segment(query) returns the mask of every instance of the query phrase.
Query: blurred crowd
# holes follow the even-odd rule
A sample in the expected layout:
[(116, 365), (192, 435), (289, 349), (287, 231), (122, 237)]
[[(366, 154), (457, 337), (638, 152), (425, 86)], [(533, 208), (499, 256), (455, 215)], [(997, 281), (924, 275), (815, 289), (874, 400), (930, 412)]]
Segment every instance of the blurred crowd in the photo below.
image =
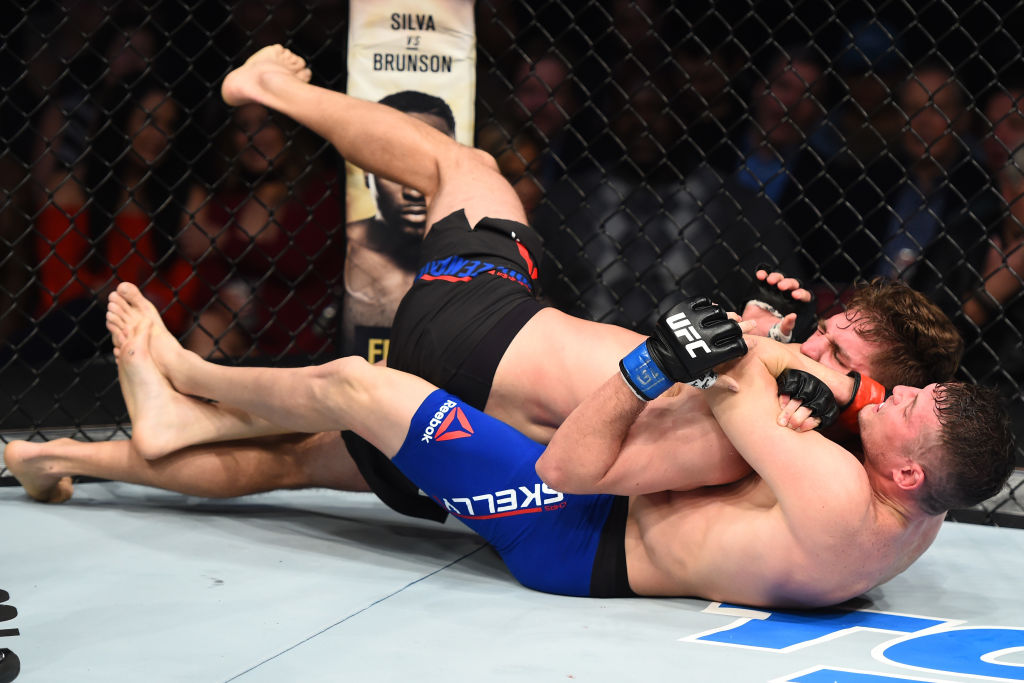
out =
[[(683, 17), (670, 2), (605, 0), (574, 14), (568, 5), (478, 1), (477, 144), (494, 154), (547, 243), (544, 296), (569, 312), (645, 331), (659, 312), (682, 296), (710, 292), (740, 311), (756, 266), (768, 264), (811, 285), (822, 313), (840, 304), (854, 281), (875, 277), (900, 278), (932, 297), (956, 321), (968, 343), (964, 369), (968, 378), (1018, 391), (1024, 375), (1024, 248), (1024, 57), (1018, 44), (994, 60), (989, 75), (962, 68), (962, 53), (920, 43), (906, 27), (867, 11), (816, 36), (782, 29), (761, 36), (709, 4)], [(0, 263), (0, 334), (6, 355), (37, 364), (54, 355), (87, 359), (104, 343), (104, 294), (120, 280), (137, 281), (187, 346), (209, 357), (310, 356), (337, 351), (327, 312), (336, 309), (345, 251), (339, 162), (321, 142), (257, 106), (227, 110), (216, 92), (222, 74), (264, 43), (283, 42), (310, 60), (319, 83), (343, 90), (345, 3), (276, 3), (272, 19), (261, 19), (259, 1), (226, 6), (203, 2), (178, 24), (125, 8), (111, 15), (88, 4), (41, 3), (30, 15), (54, 28), (10, 43), (4, 94), (1, 111), (7, 151), (0, 163), (6, 193), (0, 215), (7, 255)]]
[[(517, 33), (516, 50), (496, 51), (506, 80), (480, 88), (487, 117), (479, 143), (493, 153), (518, 190), (548, 248), (546, 293), (557, 305), (583, 315), (643, 330), (650, 328), (657, 313), (682, 296), (712, 291), (731, 308), (742, 309), (754, 268), (763, 263), (800, 278), (815, 291), (821, 314), (841, 305), (855, 281), (879, 277), (900, 279), (933, 298), (957, 324), (968, 345), (962, 371), (968, 379), (1003, 386), (1020, 403), (1024, 366), (1024, 54), (1016, 42), (961, 42), (954, 48), (924, 41), (906, 27), (870, 13), (811, 38), (783, 30), (751, 41), (719, 3), (696, 10), (702, 21), (686, 22), (659, 1), (608, 2), (614, 32), (588, 34), (587, 40), (525, 43)], [(1010, 28), (993, 22), (993, 35)]]

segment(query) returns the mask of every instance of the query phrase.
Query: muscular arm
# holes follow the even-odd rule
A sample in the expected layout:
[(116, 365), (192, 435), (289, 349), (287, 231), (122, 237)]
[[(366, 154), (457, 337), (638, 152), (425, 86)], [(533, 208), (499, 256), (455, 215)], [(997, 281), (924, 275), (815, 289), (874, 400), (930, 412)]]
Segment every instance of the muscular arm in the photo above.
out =
[(784, 344), (768, 339), (759, 339), (751, 345), (754, 354), (758, 356), (774, 377), (786, 369), (799, 369), (814, 375), (823, 381), (829, 387), (840, 407), (851, 399), (854, 386), (854, 380), (843, 372), (828, 367), (800, 353), (798, 344)]
[[(735, 481), (750, 472), (750, 467), (738, 453), (710, 411), (702, 391), (681, 385), (648, 404), (640, 402), (617, 373), (575, 409), (556, 432), (537, 466), (538, 474), (553, 488), (570, 493), (608, 493), (620, 495), (638, 495), (668, 490), (680, 491)], [(766, 339), (749, 342), (752, 352), (761, 359), (762, 366), (770, 366), (773, 376), (789, 366), (819, 375), (832, 388), (839, 403), (848, 400), (852, 389), (852, 379), (794, 352), (793, 347)], [(779, 412), (775, 402), (774, 415)]]
[(619, 459), (624, 441), (630, 428), (647, 405), (629, 389), (620, 375), (616, 373), (576, 408), (557, 430), (536, 465), (537, 474), (550, 486), (566, 493), (584, 493), (607, 492), (610, 472)]
[(817, 540), (826, 540), (845, 526), (858, 522), (870, 507), (871, 494), (863, 468), (849, 452), (817, 433), (798, 433), (778, 425), (775, 418), (777, 412), (775, 377), (785, 366), (785, 356), (758, 342), (758, 353), (750, 353), (730, 367), (728, 374), (741, 387), (737, 393), (713, 388), (705, 396), (721, 427), (743, 457), (768, 485), (776, 496), (780, 509), (795, 537), (814, 545)]

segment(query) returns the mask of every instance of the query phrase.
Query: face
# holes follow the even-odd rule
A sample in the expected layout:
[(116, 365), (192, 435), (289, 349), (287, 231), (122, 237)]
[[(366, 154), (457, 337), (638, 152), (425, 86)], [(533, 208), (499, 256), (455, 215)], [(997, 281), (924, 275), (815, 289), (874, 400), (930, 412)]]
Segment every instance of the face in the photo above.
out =
[(523, 138), (515, 140), (512, 148), (506, 149), (497, 155), (496, 159), (501, 173), (509, 180), (529, 215), (537, 207), (543, 196), (543, 190), (535, 179), (541, 154), (539, 147), (530, 140)]
[(755, 94), (755, 109), (758, 122), (768, 140), (779, 147), (800, 143), (822, 116), (822, 110), (815, 94), (821, 87), (823, 76), (821, 69), (814, 64), (797, 60), (774, 69), (768, 78), (768, 82), (761, 91)]
[(1014, 90), (1007, 92), (1000, 92), (992, 96), (985, 106), (985, 117), (992, 127), (990, 134), (984, 138), (983, 145), (986, 161), (991, 171), (998, 172), (1005, 166), (1011, 153), (1024, 142), (1024, 114), (1021, 109), (1024, 104), (1024, 90)]
[(939, 447), (940, 424), (935, 400), (936, 384), (932, 384), (922, 389), (904, 386), (895, 387), (892, 394), (882, 403), (864, 408), (859, 415), (861, 437), (866, 453), (871, 453), (877, 458), (879, 454), (894, 453), (901, 457), (910, 457), (916, 459), (916, 455)]
[(553, 57), (545, 57), (530, 68), (526, 68), (520, 73), (515, 95), (523, 109), (516, 108), (518, 113), (533, 123), (541, 133), (548, 137), (555, 135), (567, 122), (574, 108), (571, 88), (567, 82), (568, 69), (561, 61)]
[[(427, 208), (424, 196), (417, 190), (371, 174), (367, 174), (367, 180), (377, 206), (378, 216), (383, 223), (409, 237), (421, 237), (425, 230)], [(454, 137), (454, 133), (441, 117), (432, 114), (418, 113), (408, 114), (436, 128), (450, 137)]]
[(687, 112), (694, 116), (707, 111), (715, 115), (724, 115), (733, 103), (732, 98), (724, 96), (729, 85), (729, 80), (732, 69), (714, 55), (708, 56), (683, 54), (677, 60), (685, 76), (685, 85), (682, 92), (681, 101)]
[(238, 162), (246, 172), (255, 175), (261, 174), (283, 161), (286, 142), (284, 131), (273, 121), (265, 107), (255, 104), (248, 104), (236, 110), (233, 119), (233, 146), (238, 152)]
[(802, 353), (825, 366), (846, 373), (853, 370), (869, 376), (873, 375), (871, 360), (879, 349), (877, 343), (866, 341), (857, 330), (860, 320), (852, 310), (843, 313), (839, 313), (819, 322), (818, 329), (799, 347)]
[(169, 146), (178, 118), (178, 107), (168, 94), (163, 92), (151, 92), (142, 98), (139, 105), (129, 118), (127, 129), (131, 139), (131, 148), (135, 158), (147, 166), (157, 163)]
[(648, 86), (642, 86), (630, 94), (628, 104), (622, 108), (612, 122), (612, 130), (615, 135), (624, 145), (629, 159), (643, 169), (649, 169), (663, 161), (666, 150), (676, 143), (684, 133), (679, 121), (671, 110), (663, 95), (658, 89)]
[(963, 124), (963, 108), (959, 91), (946, 73), (939, 71), (918, 72), (900, 91), (900, 104), (909, 121), (909, 125), (902, 139), (907, 154), (910, 159), (932, 159), (942, 164), (952, 160), (956, 153), (957, 145), (956, 133)]

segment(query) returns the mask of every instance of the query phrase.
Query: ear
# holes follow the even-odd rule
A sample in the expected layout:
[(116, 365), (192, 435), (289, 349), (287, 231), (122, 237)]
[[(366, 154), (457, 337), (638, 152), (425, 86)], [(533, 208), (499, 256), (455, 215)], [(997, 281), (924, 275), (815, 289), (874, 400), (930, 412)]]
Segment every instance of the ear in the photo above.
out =
[(919, 488), (924, 482), (924, 473), (922, 467), (916, 462), (912, 460), (908, 460), (903, 464), (892, 471), (893, 479), (897, 486), (902, 489), (908, 491), (912, 491)]

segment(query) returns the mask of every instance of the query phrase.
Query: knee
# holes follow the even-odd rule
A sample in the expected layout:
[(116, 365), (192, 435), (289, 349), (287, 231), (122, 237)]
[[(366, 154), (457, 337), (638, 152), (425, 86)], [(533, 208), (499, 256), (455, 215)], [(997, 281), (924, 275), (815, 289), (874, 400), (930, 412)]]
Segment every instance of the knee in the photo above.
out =
[(449, 161), (448, 170), (461, 174), (465, 174), (471, 177), (479, 178), (483, 174), (501, 174), (498, 165), (494, 157), (489, 153), (481, 149), (458, 145), (457, 149)]
[(476, 148), (468, 148), (472, 158), (471, 163), (483, 170), (495, 173), (500, 173), (500, 169), (494, 156), (488, 152), (484, 150)]
[(376, 367), (360, 356), (347, 356), (324, 364), (306, 369), (307, 374), (306, 379), (313, 390), (317, 405), (329, 410), (359, 400), (373, 384), (373, 377)]
[(352, 355), (340, 358), (320, 365), (307, 368), (312, 381), (327, 383), (338, 382), (344, 383), (349, 382), (370, 370), (373, 366), (364, 358)]

